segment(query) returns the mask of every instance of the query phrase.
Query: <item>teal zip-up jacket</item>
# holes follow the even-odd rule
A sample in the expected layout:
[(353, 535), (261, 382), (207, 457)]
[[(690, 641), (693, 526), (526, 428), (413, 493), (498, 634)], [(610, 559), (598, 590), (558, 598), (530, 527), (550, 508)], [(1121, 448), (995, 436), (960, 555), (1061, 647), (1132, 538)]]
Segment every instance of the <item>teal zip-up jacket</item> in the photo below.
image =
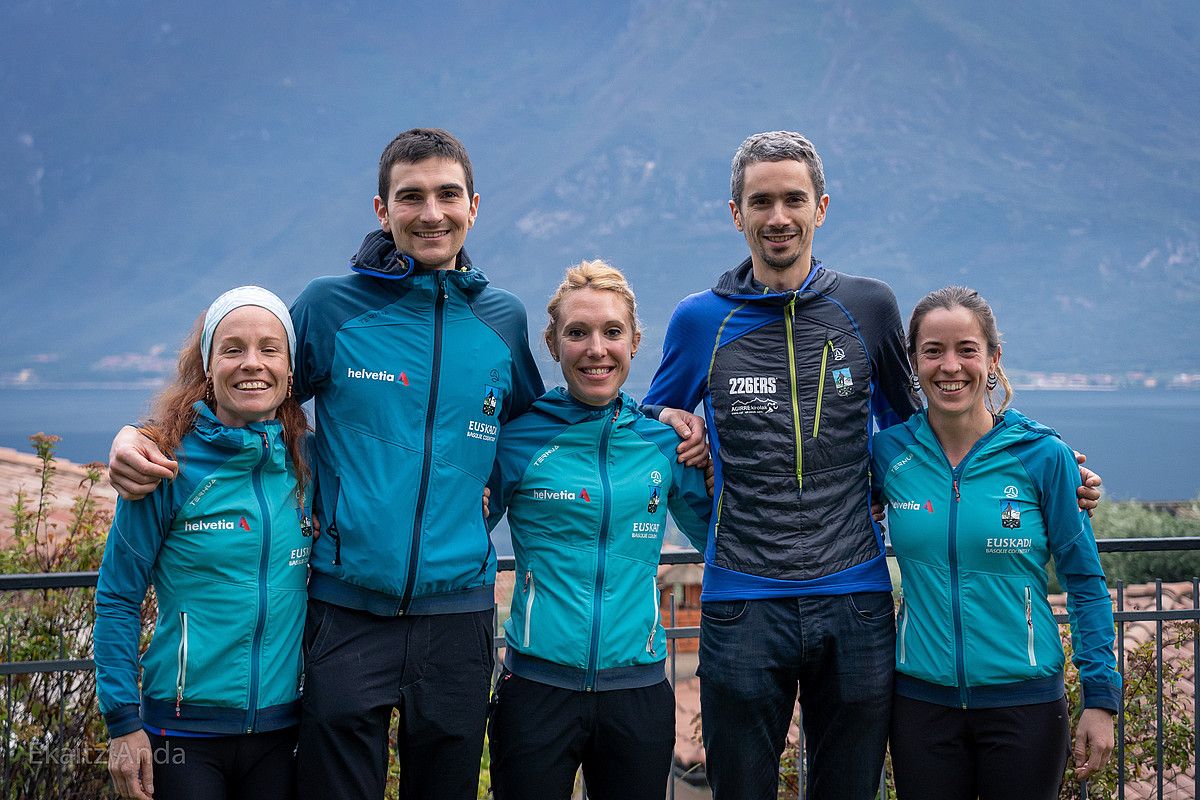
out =
[[(149, 496), (134, 502), (118, 501), (97, 581), (94, 647), (98, 701), (112, 738), (146, 726), (229, 735), (275, 730), (297, 724), (302, 661), (301, 644), (307, 598), (306, 581), (311, 539), (302, 523), (308, 515), (308, 492), (300, 492), (278, 421), (272, 420), (233, 429), (222, 425), (204, 403), (196, 403), (197, 421), (175, 452), (181, 470), (174, 480), (162, 482)], [(138, 646), (141, 633), (141, 604), (151, 583), (155, 588), (158, 607), (154, 636), (142, 659), (141, 694), (138, 689)]]
[(1074, 660), (1080, 671), (1084, 706), (1118, 710), (1122, 680), (1115, 668), (1113, 612), (1089, 519), (1077, 506), (1078, 469), (1072, 452), (1053, 431), (1009, 409), (953, 470), (923, 411), (875, 436), (873, 457), (874, 479), (887, 504), (891, 541), (901, 568), (902, 582), (897, 641), (897, 693), (915, 699), (964, 708), (996, 707), (1055, 701), (1063, 695), (1064, 652), (1048, 600), (1046, 565), (1053, 556), (1056, 573), (1066, 589)]
[(488, 610), (494, 606), (495, 555), (480, 509), (483, 488), (491, 474), (500, 427), (542, 393), (542, 383), (529, 348), (525, 310), (516, 297), (491, 285), (461, 251), (456, 270), (425, 270), (397, 252), (390, 236), (378, 230), (366, 237), (346, 276), (316, 278), (290, 308), (297, 336), (296, 394), (300, 399), (315, 398), (317, 509), (322, 534), (314, 546), (310, 595), (319, 600), (380, 615), (455, 613)]
[(506, 666), (517, 675), (546, 684), (584, 692), (649, 686), (663, 680), (667, 638), (659, 619), (658, 568), (668, 509), (680, 529), (697, 549), (704, 546), (711, 505), (702, 471), (676, 462), (677, 435), (670, 427), (646, 417), (624, 392), (606, 407), (587, 406), (557, 387), (539, 398), (527, 413), (503, 428), (492, 484), (489, 523), (493, 527), (507, 509), (516, 563), (511, 615), (505, 625)]

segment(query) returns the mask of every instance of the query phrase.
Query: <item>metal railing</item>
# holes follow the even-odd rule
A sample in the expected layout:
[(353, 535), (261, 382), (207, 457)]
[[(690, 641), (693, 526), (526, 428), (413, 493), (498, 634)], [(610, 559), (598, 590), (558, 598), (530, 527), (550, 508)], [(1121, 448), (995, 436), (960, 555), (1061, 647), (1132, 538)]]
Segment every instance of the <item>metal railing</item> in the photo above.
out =
[[(1164, 610), (1161, 580), (1156, 582), (1154, 610), (1130, 610), (1125, 607), (1126, 585), (1118, 582), (1116, 608), (1118, 669), (1124, 676), (1126, 667), (1125, 645), (1128, 624), (1148, 622), (1155, 626), (1156, 714), (1155, 771), (1158, 797), (1162, 797), (1164, 789), (1164, 747), (1163, 654), (1164, 626), (1175, 621), (1200, 625), (1200, 579), (1193, 577), (1191, 583), (1192, 605), (1190, 609)], [(22, 675), (91, 671), (95, 668), (91, 659), (65, 658), (65, 648), (59, 647), (60, 658), (19, 661), (11, 661), (12, 646), (11, 633), (6, 631), (0, 675), (4, 682), (5, 708), (3, 780), (0, 784), (0, 797), (8, 797), (11, 773), (13, 678)], [(98, 575), (97, 571), (80, 572), (0, 575), (0, 592), (95, 588)], [(1176, 551), (1200, 551), (1200, 537), (1098, 539), (1100, 553), (1134, 553)], [(1200, 662), (1200, 635), (1191, 636), (1193, 678), (1191, 698), (1192, 764), (1200, 746), (1200, 692), (1195, 672)], [(1125, 708), (1117, 716), (1116, 758), (1118, 766), (1118, 797), (1124, 800), (1126, 779), (1125, 760)], [(667, 642), (699, 637), (699, 626), (676, 627), (675, 601), (672, 596), (667, 623)], [(702, 563), (701, 556), (693, 551), (663, 552), (660, 563), (665, 565)], [(798, 773), (797, 798), (804, 799), (803, 729), (795, 765)], [(668, 667), (672, 686), (677, 680), (676, 647), (669, 647)], [(499, 558), (499, 571), (514, 570), (514, 559), (510, 556)], [(1192, 796), (1200, 799), (1200, 769), (1193, 779)], [(504, 646), (504, 637), (498, 634), (493, 643), (497, 651)], [(66, 736), (60, 736), (59, 748), (67, 748)], [(880, 797), (887, 797), (886, 788), (881, 778)], [(1087, 786), (1080, 786), (1080, 797), (1087, 798)], [(68, 761), (60, 757), (57, 761), (60, 771)], [(675, 798), (675, 784), (672, 779), (669, 797)], [(1056, 616), (1060, 624), (1066, 623), (1066, 614)], [(47, 753), (48, 762), (55, 763), (55, 753)]]

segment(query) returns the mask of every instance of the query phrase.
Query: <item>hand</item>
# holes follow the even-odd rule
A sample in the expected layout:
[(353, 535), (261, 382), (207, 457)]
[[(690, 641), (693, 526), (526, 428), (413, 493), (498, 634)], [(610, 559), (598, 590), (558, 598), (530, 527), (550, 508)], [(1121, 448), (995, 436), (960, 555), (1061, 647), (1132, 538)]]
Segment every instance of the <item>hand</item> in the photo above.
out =
[(1086, 455), (1075, 451), (1076, 460), (1080, 467), (1080, 473), (1081, 485), (1077, 490), (1078, 503), (1081, 510), (1086, 511), (1091, 518), (1101, 498), (1101, 489), (1102, 479), (1098, 474), (1083, 466), (1086, 461)]
[(131, 798), (135, 800), (153, 800), (153, 763), (151, 746), (146, 731), (139, 729), (131, 733), (110, 740), (108, 751), (109, 758), (108, 769), (115, 783), (118, 795), (123, 798)]
[(886, 517), (885, 508), (882, 502), (872, 501), (870, 509), (872, 518), (874, 522), (882, 525)]
[(1109, 760), (1114, 747), (1114, 716), (1112, 712), (1099, 708), (1086, 708), (1082, 713), (1075, 732), (1073, 753), (1077, 779), (1083, 780), (1099, 772)]
[(678, 461), (688, 466), (703, 467), (709, 462), (709, 453), (705, 438), (706, 428), (704, 420), (700, 417), (680, 409), (666, 408), (661, 411), (659, 420), (673, 428), (682, 441), (677, 447)]
[(482, 499), (482, 515), (485, 520), (489, 518), (490, 514), (489, 504), (490, 494), (490, 488), (485, 486), (483, 490)]
[(166, 457), (152, 441), (132, 426), (125, 426), (117, 434), (110, 449), (109, 474), (110, 482), (122, 498), (131, 501), (140, 499), (153, 491), (163, 479), (173, 479), (178, 473), (178, 463)]
[(711, 458), (705, 468), (705, 479), (708, 496), (712, 497), (714, 493), (715, 483), (715, 473)]

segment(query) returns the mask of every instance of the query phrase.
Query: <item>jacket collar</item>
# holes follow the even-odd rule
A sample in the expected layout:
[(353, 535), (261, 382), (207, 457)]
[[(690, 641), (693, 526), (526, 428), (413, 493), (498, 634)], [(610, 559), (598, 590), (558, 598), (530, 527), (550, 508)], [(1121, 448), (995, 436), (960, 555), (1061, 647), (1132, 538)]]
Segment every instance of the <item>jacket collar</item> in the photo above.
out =
[(397, 251), (392, 236), (378, 228), (367, 234), (355, 255), (350, 259), (350, 269), (357, 273), (383, 279), (398, 281), (409, 279), (417, 280), (425, 276), (434, 276), (438, 273), (445, 273), (447, 280), (469, 294), (478, 294), (489, 282), (482, 272), (474, 268), (471, 259), (464, 248), (457, 254), (455, 270), (430, 270), (417, 263), (408, 255)]
[(754, 278), (751, 259), (747, 257), (742, 263), (722, 275), (713, 289), (714, 294), (736, 300), (758, 302), (774, 305), (785, 304), (807, 292), (829, 292), (837, 282), (836, 274), (831, 270), (826, 270), (821, 262), (814, 257), (811, 262), (811, 269), (800, 289), (781, 292), (774, 291)]
[(616, 425), (628, 425), (638, 415), (636, 403), (631, 396), (623, 391), (619, 392), (618, 397), (604, 407), (589, 405), (581, 402), (572, 396), (566, 388), (560, 386), (547, 391), (534, 404), (535, 409), (553, 418), (569, 424), (593, 420), (616, 414)]
[(218, 419), (210, 407), (204, 401), (198, 401), (192, 406), (196, 412), (195, 433), (203, 440), (216, 446), (241, 451), (251, 439), (256, 443), (264, 433), (270, 442), (276, 439), (282, 434), (282, 423), (277, 419), (265, 420), (260, 422), (250, 423), (243, 427), (232, 428), (227, 426)]

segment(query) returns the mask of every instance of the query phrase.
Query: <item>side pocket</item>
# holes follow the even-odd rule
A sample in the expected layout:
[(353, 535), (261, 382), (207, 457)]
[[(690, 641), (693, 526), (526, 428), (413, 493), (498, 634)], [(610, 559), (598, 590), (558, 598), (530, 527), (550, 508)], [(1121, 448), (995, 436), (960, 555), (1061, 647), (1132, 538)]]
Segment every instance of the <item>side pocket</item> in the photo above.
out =
[(175, 715), (177, 719), (181, 716), (181, 706), (184, 696), (186, 685), (186, 678), (188, 654), (188, 616), (186, 611), (179, 611), (180, 625), (180, 641), (178, 649), (177, 674), (177, 697), (175, 707)]
[(1036, 668), (1037, 664), (1035, 650), (1035, 640), (1034, 625), (1032, 617), (1032, 611), (1031, 588), (1026, 585), (1024, 594), (1025, 598), (1025, 614), (1027, 626), (1027, 647), (1029, 666)]
[(646, 652), (652, 656), (657, 656), (654, 646), (660, 615), (659, 616), (660, 601), (658, 589), (656, 581), (656, 575), (651, 575), (651, 596), (653, 604), (653, 615), (646, 646)]
[(333, 565), (338, 566), (342, 565), (340, 552), (341, 544), (340, 535), (337, 526), (337, 512), (340, 505), (341, 496), (340, 489), (340, 476), (334, 475), (334, 494), (333, 507), (330, 516), (330, 521), (328, 533), (334, 542), (334, 554)]
[(536, 583), (532, 570), (527, 570), (525, 577), (526, 596), (525, 609), (525, 614), (522, 643), (523, 647), (528, 648), (530, 644), (531, 624), (532, 614), (536, 592)]

